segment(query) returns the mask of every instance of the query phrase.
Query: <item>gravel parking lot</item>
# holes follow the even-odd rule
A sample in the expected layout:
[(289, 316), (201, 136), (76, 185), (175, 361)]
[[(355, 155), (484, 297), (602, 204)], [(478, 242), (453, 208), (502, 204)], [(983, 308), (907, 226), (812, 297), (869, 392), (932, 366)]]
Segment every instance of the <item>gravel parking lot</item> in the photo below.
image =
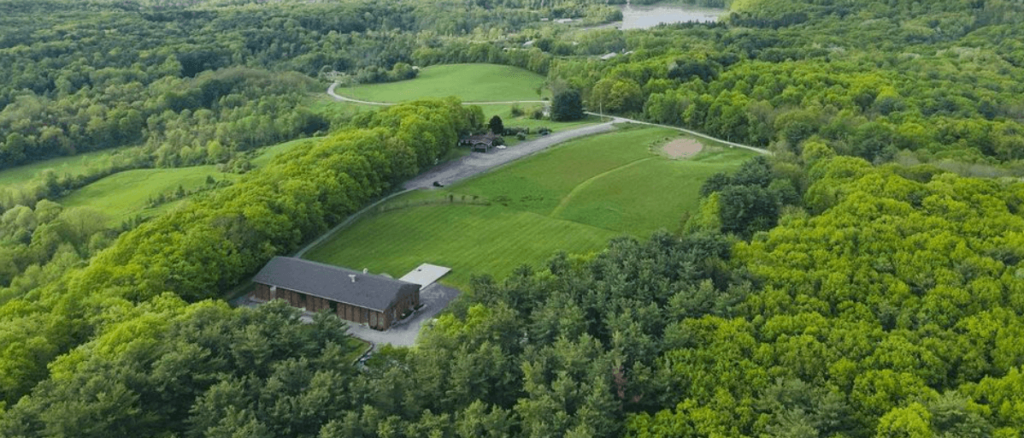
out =
[[(348, 333), (354, 337), (370, 342), (376, 345), (387, 344), (398, 346), (414, 346), (418, 332), (424, 323), (431, 320), (462, 292), (456, 289), (437, 283), (433, 283), (421, 291), (420, 296), (422, 307), (407, 319), (399, 322), (386, 331), (380, 331), (372, 329), (365, 325), (345, 321), (349, 326)], [(248, 294), (231, 301), (234, 306), (256, 307), (262, 303), (252, 300)], [(313, 314), (308, 312), (301, 317), (304, 322), (311, 323)]]
[(417, 336), (424, 323), (431, 320), (455, 298), (461, 293), (458, 289), (445, 286), (438, 283), (433, 283), (421, 291), (420, 298), (423, 307), (417, 312), (386, 331), (380, 331), (372, 329), (364, 325), (349, 322), (349, 328), (348, 333), (354, 337), (370, 342), (376, 345), (387, 344), (398, 346), (413, 346)]

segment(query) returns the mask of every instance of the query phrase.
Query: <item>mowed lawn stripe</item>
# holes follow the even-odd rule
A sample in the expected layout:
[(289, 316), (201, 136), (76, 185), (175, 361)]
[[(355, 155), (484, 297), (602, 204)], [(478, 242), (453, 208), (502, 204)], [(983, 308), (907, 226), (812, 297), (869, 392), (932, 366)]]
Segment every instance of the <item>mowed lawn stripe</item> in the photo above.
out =
[(677, 134), (673, 131), (657, 128), (634, 129), (578, 139), (451, 187), (450, 191), (458, 194), (477, 195), (520, 210), (549, 215), (574, 188), (594, 176), (632, 162), (652, 156), (648, 149), (648, 143)]
[[(367, 268), (376, 273), (386, 272), (397, 278), (422, 263), (433, 263), (454, 268), (441, 282), (464, 289), (473, 275), (489, 274), (500, 280), (521, 264), (539, 265), (559, 251), (583, 254), (602, 250), (610, 239), (624, 234), (646, 239), (656, 229), (677, 230), (684, 212), (696, 210), (699, 203), (698, 191), (704, 180), (715, 172), (733, 169), (754, 154), (713, 147), (688, 161), (675, 161), (659, 155), (656, 148), (668, 141), (679, 137), (678, 132), (657, 128), (628, 128), (611, 133), (575, 140), (447, 188), (410, 192), (387, 202), (384, 207), (398, 209), (372, 213), (306, 254), (309, 259), (356, 269)], [(491, 206), (469, 205), (475, 195), (478, 201), (489, 201)]]
[(739, 163), (726, 164), (679, 161), (658, 158), (643, 161), (595, 179), (582, 188), (553, 216), (560, 219), (570, 220), (643, 238), (662, 228), (674, 231), (678, 228), (684, 212), (695, 212), (699, 206), (699, 189), (705, 179), (718, 172), (735, 170)]
[(635, 161), (613, 169), (604, 172), (594, 176), (584, 181), (571, 190), (561, 201), (557, 207), (550, 214), (551, 217), (559, 217), (560, 214), (566, 207), (573, 198), (574, 194), (578, 194), (584, 190), (595, 181), (610, 174), (642, 163), (655, 158), (656, 157), (650, 157)]
[(472, 275), (488, 273), (500, 279), (520, 264), (541, 262), (563, 248), (578, 252), (597, 251), (617, 233), (568, 221), (554, 219), (532, 213), (513, 210), (499, 205), (483, 206), (453, 204), (424, 206), (395, 210), (362, 219), (337, 237), (310, 251), (306, 257), (313, 260), (358, 269), (366, 268), (375, 273), (387, 273), (398, 278), (424, 261), (454, 268), (445, 281), (458, 287), (467, 287)]

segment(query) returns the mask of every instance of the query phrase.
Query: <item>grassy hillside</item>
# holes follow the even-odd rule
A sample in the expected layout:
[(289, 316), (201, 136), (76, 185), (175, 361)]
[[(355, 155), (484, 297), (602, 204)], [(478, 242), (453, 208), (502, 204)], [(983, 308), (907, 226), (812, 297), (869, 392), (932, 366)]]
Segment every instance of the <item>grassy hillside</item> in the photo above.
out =
[(397, 102), (413, 100), (421, 98), (456, 96), (465, 101), (497, 101), (538, 100), (549, 93), (544, 89), (539, 96), (537, 90), (542, 88), (545, 81), (544, 77), (526, 70), (510, 66), (487, 64), (454, 64), (425, 67), (415, 79), (390, 83), (361, 85), (353, 87), (340, 87), (335, 90), (337, 94), (361, 100), (381, 102)]
[(146, 208), (149, 198), (164, 194), (172, 194), (180, 184), (185, 190), (194, 190), (205, 185), (208, 175), (217, 180), (238, 178), (237, 175), (217, 172), (216, 167), (211, 165), (171, 169), (138, 169), (117, 173), (88, 185), (57, 201), (66, 207), (87, 206), (98, 209), (110, 217), (111, 222), (117, 223), (136, 215), (151, 216), (174, 206), (166, 204), (150, 209)]
[(259, 151), (259, 155), (252, 159), (251, 162), (255, 167), (262, 167), (268, 164), (278, 156), (297, 147), (307, 146), (320, 139), (314, 138), (303, 138), (263, 148)]
[(0, 170), (0, 187), (19, 185), (36, 177), (46, 170), (51, 169), (61, 175), (66, 174), (77, 175), (86, 174), (91, 167), (97, 167), (98, 163), (117, 153), (119, 150), (103, 150), (66, 157), (60, 157), (7, 169)]
[[(446, 189), (414, 192), (390, 201), (382, 211), (366, 217), (307, 254), (309, 259), (355, 268), (363, 268), (400, 276), (424, 261), (454, 268), (444, 282), (464, 288), (473, 274), (490, 274), (500, 279), (522, 263), (539, 264), (559, 250), (580, 254), (598, 250), (610, 239), (621, 234), (645, 238), (658, 229), (677, 230), (683, 213), (697, 209), (699, 187), (710, 174), (733, 169), (753, 154), (747, 151), (709, 147), (691, 160), (671, 160), (658, 153), (658, 148), (679, 133), (661, 128), (628, 128), (615, 133), (580, 139)], [(490, 201), (490, 206), (462, 204), (475, 198)], [(455, 203), (442, 203), (451, 196)], [(433, 199), (433, 204), (419, 205)]]
[[(237, 179), (240, 175), (218, 172), (213, 165), (180, 168), (138, 169), (125, 171), (100, 179), (56, 201), (68, 207), (88, 206), (104, 212), (114, 224), (136, 215), (148, 217), (156, 216), (174, 208), (186, 200), (182, 199), (165, 203), (152, 208), (147, 207), (149, 200), (162, 194), (169, 195), (175, 192), (179, 185), (185, 190), (192, 191), (204, 187), (208, 176), (212, 176), (216, 181)], [(90, 160), (79, 160), (80, 157), (89, 156), (96, 160), (110, 153), (99, 152), (80, 156), (57, 159), (5, 171), (2, 175), (15, 182), (15, 177), (23, 177), (33, 171), (41, 171), (46, 168), (54, 168), (64, 172), (73, 172), (87, 167)], [(256, 157), (250, 160), (255, 167), (265, 166), (276, 157), (296, 147), (306, 145), (317, 139), (307, 138), (287, 142), (261, 149)]]

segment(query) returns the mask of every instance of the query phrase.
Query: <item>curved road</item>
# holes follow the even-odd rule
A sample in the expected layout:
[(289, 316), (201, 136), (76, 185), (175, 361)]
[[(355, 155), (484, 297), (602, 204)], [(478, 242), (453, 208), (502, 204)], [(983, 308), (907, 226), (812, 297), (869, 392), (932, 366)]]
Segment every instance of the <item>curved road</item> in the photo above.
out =
[[(612, 119), (611, 123), (632, 123), (675, 130), (694, 136), (728, 145), (728, 146), (741, 148), (765, 155), (772, 155), (773, 153), (764, 149), (742, 144), (732, 142), (711, 136), (695, 131), (674, 126), (653, 123), (632, 119), (589, 112), (585, 114), (603, 117), (608, 117)], [(397, 103), (363, 101), (336, 94), (334, 91), (339, 82), (334, 82), (327, 90), (327, 94), (336, 100), (366, 105), (385, 106), (391, 106)], [(524, 101), (505, 101), (483, 102), (463, 102), (463, 105), (490, 105), (524, 103), (541, 103), (548, 104), (548, 101), (538, 101), (526, 100)], [(565, 133), (572, 132), (567, 130)]]

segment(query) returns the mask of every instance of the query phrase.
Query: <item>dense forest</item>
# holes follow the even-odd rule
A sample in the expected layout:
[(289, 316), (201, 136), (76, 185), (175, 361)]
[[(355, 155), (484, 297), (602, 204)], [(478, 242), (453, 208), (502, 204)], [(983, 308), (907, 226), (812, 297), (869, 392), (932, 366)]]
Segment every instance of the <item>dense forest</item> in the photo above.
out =
[[(230, 0), (192, 2), (16, 1), (0, 6), (0, 168), (90, 151), (125, 148), (102, 174), (133, 168), (229, 163), (251, 149), (302, 136), (324, 137), (156, 219), (114, 230), (102, 226), (102, 212), (61, 207), (59, 194), (88, 182), (48, 172), (39, 182), (0, 193), (0, 436), (329, 437), (627, 436), (642, 437), (1019, 437), (1024, 430), (1024, 147), (1024, 41), (1021, 3), (998, 0), (916, 2), (863, 0), (821, 1), (744, 0), (695, 2), (731, 10), (719, 24), (677, 24), (638, 32), (544, 24), (541, 18), (573, 17), (588, 25), (618, 19), (609, 2), (580, 0), (258, 2)], [(450, 99), (415, 102), (347, 118), (311, 110), (307, 98), (327, 87), (326, 74), (362, 83), (412, 78), (411, 67), (455, 61), (512, 64), (547, 75), (552, 89), (578, 92), (590, 108), (696, 129), (727, 139), (767, 147), (775, 153), (705, 181), (699, 211), (689, 215), (680, 235), (658, 233), (645, 240), (618, 238), (596, 255), (555, 254), (542, 266), (523, 266), (506, 279), (482, 276), (421, 336), (415, 348), (384, 348), (362, 367), (352, 367), (343, 322), (326, 314), (301, 324), (296, 310), (278, 303), (255, 309), (233, 309), (217, 299), (276, 255), (289, 253), (442, 157), (458, 138), (485, 123), (482, 113)], [(621, 53), (603, 62), (593, 55)]]

